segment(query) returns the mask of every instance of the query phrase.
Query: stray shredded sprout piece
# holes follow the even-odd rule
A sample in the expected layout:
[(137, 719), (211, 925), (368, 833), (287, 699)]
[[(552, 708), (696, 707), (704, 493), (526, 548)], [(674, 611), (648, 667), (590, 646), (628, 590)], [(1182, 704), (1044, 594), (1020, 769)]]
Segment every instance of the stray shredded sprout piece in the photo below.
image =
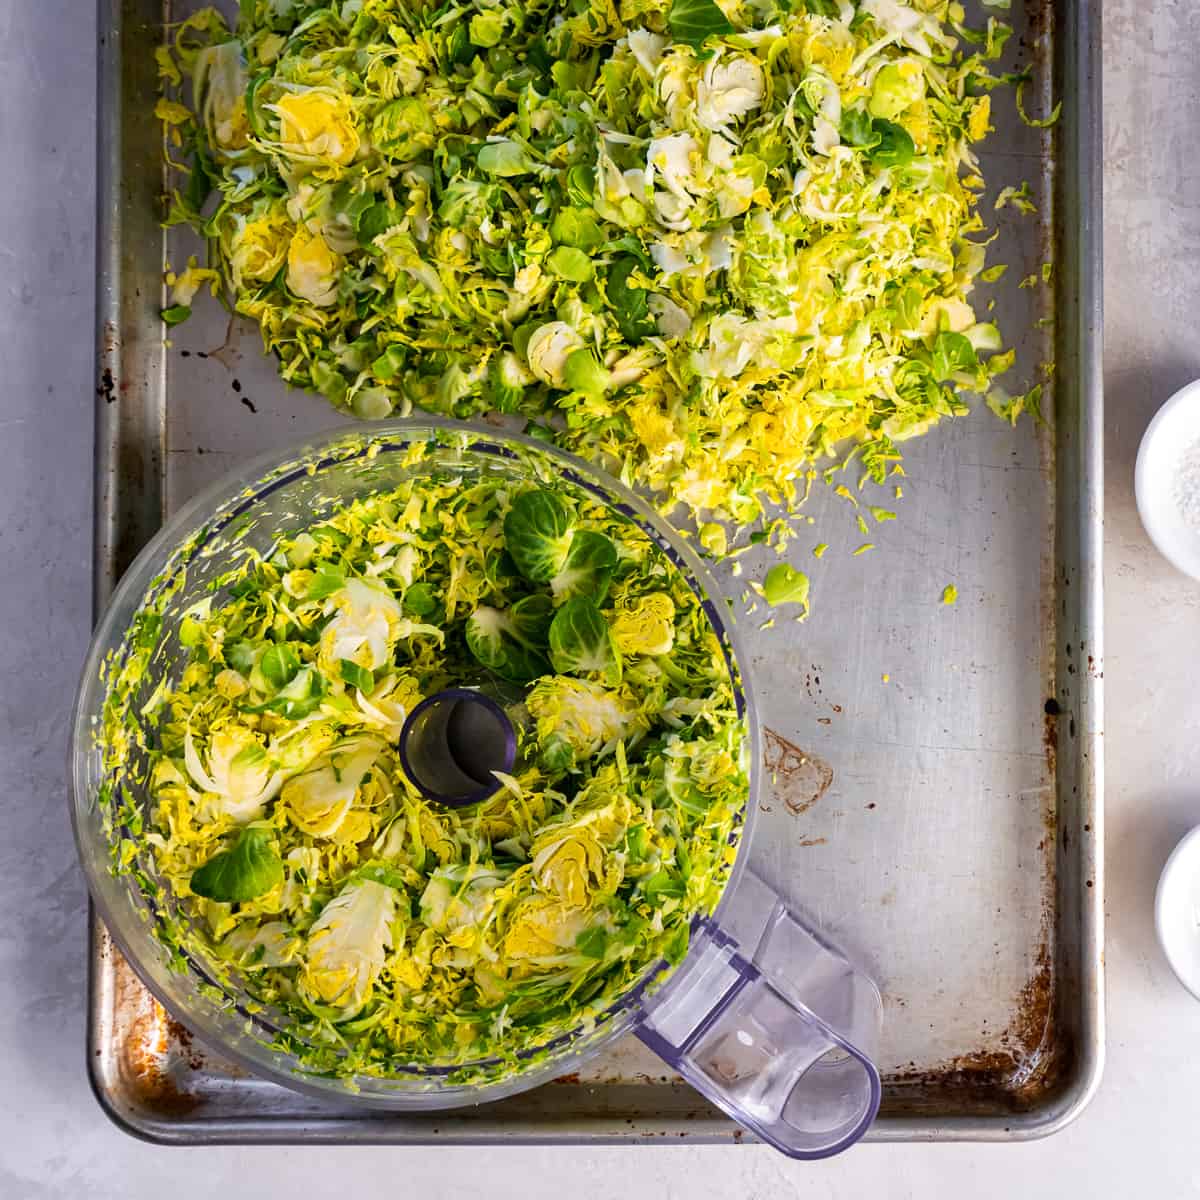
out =
[(807, 615), (809, 608), (809, 594), (810, 582), (807, 575), (795, 569), (790, 564), (780, 563), (772, 567), (763, 581), (762, 596), (772, 607), (793, 602), (802, 606), (802, 615)]
[[(374, 0), (350, 4), (243, 0), (235, 33), (210, 9), (187, 21), (160, 62), (171, 160), (182, 176), (168, 216), (203, 233), (237, 312), (257, 321), (284, 378), (365, 419), (422, 408), (462, 418), (498, 410), (531, 420), (541, 436), (620, 469), (623, 479), (732, 532), (758, 520), (770, 505), (798, 506), (820, 461), (854, 454), (877, 483), (897, 464), (899, 444), (968, 409), (959, 392), (987, 393), (999, 333), (979, 322), (971, 300), (989, 240), (978, 206), (983, 183), (975, 146), (990, 130), (992, 66), (1010, 31), (993, 17), (978, 34), (961, 26), (961, 8), (948, 0), (865, 0), (794, 7), (780, 2), (647, 0), (627, 5), (469, 0), (454, 11)], [(1002, 190), (996, 206), (1032, 207), (1027, 188)]]
[(1026, 85), (1026, 80), (1020, 80), (1016, 88), (1016, 105), (1021, 120), (1028, 126), (1041, 129), (1050, 127), (1057, 123), (1061, 115), (1062, 105), (1061, 101), (1055, 104), (1048, 117), (1041, 119), (1032, 118), (1027, 114), (1024, 103), (1024, 93)]
[[(339, 507), (315, 526), (285, 535), (262, 556), (249, 550), (178, 623), (179, 651), (164, 636), (163, 610), (179, 582), (136, 616), (106, 701), (102, 742), (107, 778), (120, 781), (100, 802), (131, 806), (134, 791), (150, 796), (148, 810), (114, 812), (112, 821), (133, 831), (114, 848), (116, 870), (131, 871), (162, 918), (154, 926), (182, 964), (184, 951), (224, 984), (283, 1014), (277, 1043), (320, 1072), (385, 1074), (413, 1063), (460, 1066), (463, 1080), (501, 1076), (518, 1066), (517, 1057), (598, 1018), (655, 964), (682, 960), (693, 916), (714, 910), (733, 860), (747, 793), (744, 731), (725, 654), (696, 594), (664, 553), (639, 528), (585, 496), (535, 488), (514, 493), (512, 480), (432, 474)], [(407, 775), (396, 750), (404, 719), (425, 696), (455, 685), (482, 686), (506, 706), (518, 734), (517, 762), (490, 800), (462, 809), (430, 804)], [(185, 660), (177, 683), (153, 677), (172, 656)], [(135, 769), (135, 746), (152, 751)]]
[(1031, 200), (1029, 183), (1025, 180), (1019, 188), (1013, 187), (1004, 187), (997, 196), (994, 207), (997, 211), (1007, 206), (1011, 205), (1026, 214), (1032, 214), (1037, 212), (1037, 205)]

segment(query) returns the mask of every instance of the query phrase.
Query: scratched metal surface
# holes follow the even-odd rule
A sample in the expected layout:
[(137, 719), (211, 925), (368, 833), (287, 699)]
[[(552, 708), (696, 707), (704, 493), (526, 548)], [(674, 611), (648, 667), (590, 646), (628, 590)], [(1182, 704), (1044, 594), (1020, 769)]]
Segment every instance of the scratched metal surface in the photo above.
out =
[[(1054, 358), (1059, 370), (1046, 398), (1047, 426), (1008, 428), (984, 412), (943, 427), (907, 448), (902, 500), (887, 489), (874, 499), (900, 516), (872, 533), (877, 548), (860, 556), (852, 509), (823, 488), (814, 493), (792, 557), (802, 560), (819, 540), (833, 547), (813, 568), (813, 617), (752, 632), (750, 647), (774, 776), (751, 852), (763, 871), (866, 964), (885, 995), (884, 1108), (871, 1137), (903, 1139), (1036, 1137), (1068, 1121), (1094, 1088), (1102, 1058), (1099, 841), (1098, 446), (1098, 232), (1089, 155), (1098, 90), (1088, 73), (1097, 35), (1085, 4), (1037, 5), (1015, 13), (1021, 60), (1033, 69), (1030, 106), (1054, 89), (1067, 106), (1054, 136), (1021, 126), (1008, 99), (998, 103), (985, 169), (994, 190), (1027, 179), (1040, 210), (1032, 219), (1002, 209), (994, 260), (1012, 264), (994, 293), (997, 318), (1016, 345), (1023, 378)], [(176, 263), (198, 247), (158, 231), (152, 48), (162, 32), (151, 0), (101, 0), (102, 81), (97, 600), (166, 512), (239, 461), (281, 440), (340, 423), (321, 399), (284, 389), (250, 329), (203, 305), (164, 347), (156, 318), (164, 254)], [(435, 1118), (363, 1116), (330, 1108), (241, 1074), (167, 1018), (96, 926), (88, 1057), (100, 1102), (132, 1132), (166, 1141), (627, 1141), (680, 1136), (719, 1141), (741, 1136), (631, 1038), (570, 1079), (484, 1109)], [(1048, 258), (1057, 264), (1052, 286), (1017, 287)], [(958, 603), (938, 603), (952, 582)]]

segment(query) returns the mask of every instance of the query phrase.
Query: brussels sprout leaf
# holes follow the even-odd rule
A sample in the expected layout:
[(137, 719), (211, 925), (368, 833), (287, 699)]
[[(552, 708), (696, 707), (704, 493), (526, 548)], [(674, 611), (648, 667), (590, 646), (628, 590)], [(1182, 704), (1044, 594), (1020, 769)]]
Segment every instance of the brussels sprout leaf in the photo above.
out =
[(565, 500), (553, 491), (538, 489), (522, 493), (516, 497), (504, 521), (504, 531), (507, 548), (521, 574), (531, 582), (545, 583), (561, 570), (565, 563), (570, 548), (573, 513)]
[(529, 627), (529, 614), (523, 612), (516, 619), (509, 613), (487, 606), (481, 606), (472, 613), (466, 624), (465, 636), (468, 648), (478, 662), (502, 678), (514, 683), (525, 684), (550, 672), (550, 664), (542, 651), (525, 640)]
[(551, 588), (557, 600), (569, 600), (577, 596), (586, 596), (596, 603), (600, 603), (608, 591), (617, 563), (617, 553), (613, 542), (603, 534), (589, 530), (580, 530), (573, 537), (563, 569), (550, 580)]
[(216, 901), (230, 903), (246, 902), (265, 894), (283, 881), (284, 873), (282, 862), (271, 846), (271, 830), (262, 827), (253, 826), (243, 829), (233, 847), (218, 853), (191, 875), (190, 885), (192, 893)]
[(550, 627), (549, 636), (550, 658), (555, 670), (563, 674), (600, 673), (606, 683), (615, 684), (621, 679), (621, 660), (606, 619), (592, 599), (577, 596), (560, 607)]
[(674, 39), (699, 49), (709, 36), (721, 36), (733, 33), (734, 28), (720, 7), (712, 0), (673, 0), (668, 16), (668, 23)]

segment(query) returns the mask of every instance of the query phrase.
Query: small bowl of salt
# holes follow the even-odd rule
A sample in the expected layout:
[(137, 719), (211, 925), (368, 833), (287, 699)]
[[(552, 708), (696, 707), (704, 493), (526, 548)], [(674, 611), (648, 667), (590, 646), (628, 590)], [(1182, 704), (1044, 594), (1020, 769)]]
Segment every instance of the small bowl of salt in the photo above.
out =
[(1135, 493), (1138, 510), (1147, 534), (1161, 553), (1177, 568), (1193, 578), (1200, 579), (1200, 383), (1199, 379), (1185, 386), (1168, 399), (1149, 424), (1140, 444), (1135, 469)]
[(1161, 873), (1155, 899), (1155, 924), (1160, 943), (1169, 963), (1180, 981), (1196, 998), (1200, 1000), (1200, 826), (1184, 836), (1169, 857)]

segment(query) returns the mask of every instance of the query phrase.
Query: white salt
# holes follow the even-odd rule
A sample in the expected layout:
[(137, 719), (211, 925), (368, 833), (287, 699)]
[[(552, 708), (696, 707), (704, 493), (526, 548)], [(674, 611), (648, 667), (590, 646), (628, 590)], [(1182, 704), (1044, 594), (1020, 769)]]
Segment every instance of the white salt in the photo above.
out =
[(1177, 509), (1184, 522), (1191, 528), (1200, 529), (1200, 438), (1191, 444), (1177, 460), (1172, 492)]

